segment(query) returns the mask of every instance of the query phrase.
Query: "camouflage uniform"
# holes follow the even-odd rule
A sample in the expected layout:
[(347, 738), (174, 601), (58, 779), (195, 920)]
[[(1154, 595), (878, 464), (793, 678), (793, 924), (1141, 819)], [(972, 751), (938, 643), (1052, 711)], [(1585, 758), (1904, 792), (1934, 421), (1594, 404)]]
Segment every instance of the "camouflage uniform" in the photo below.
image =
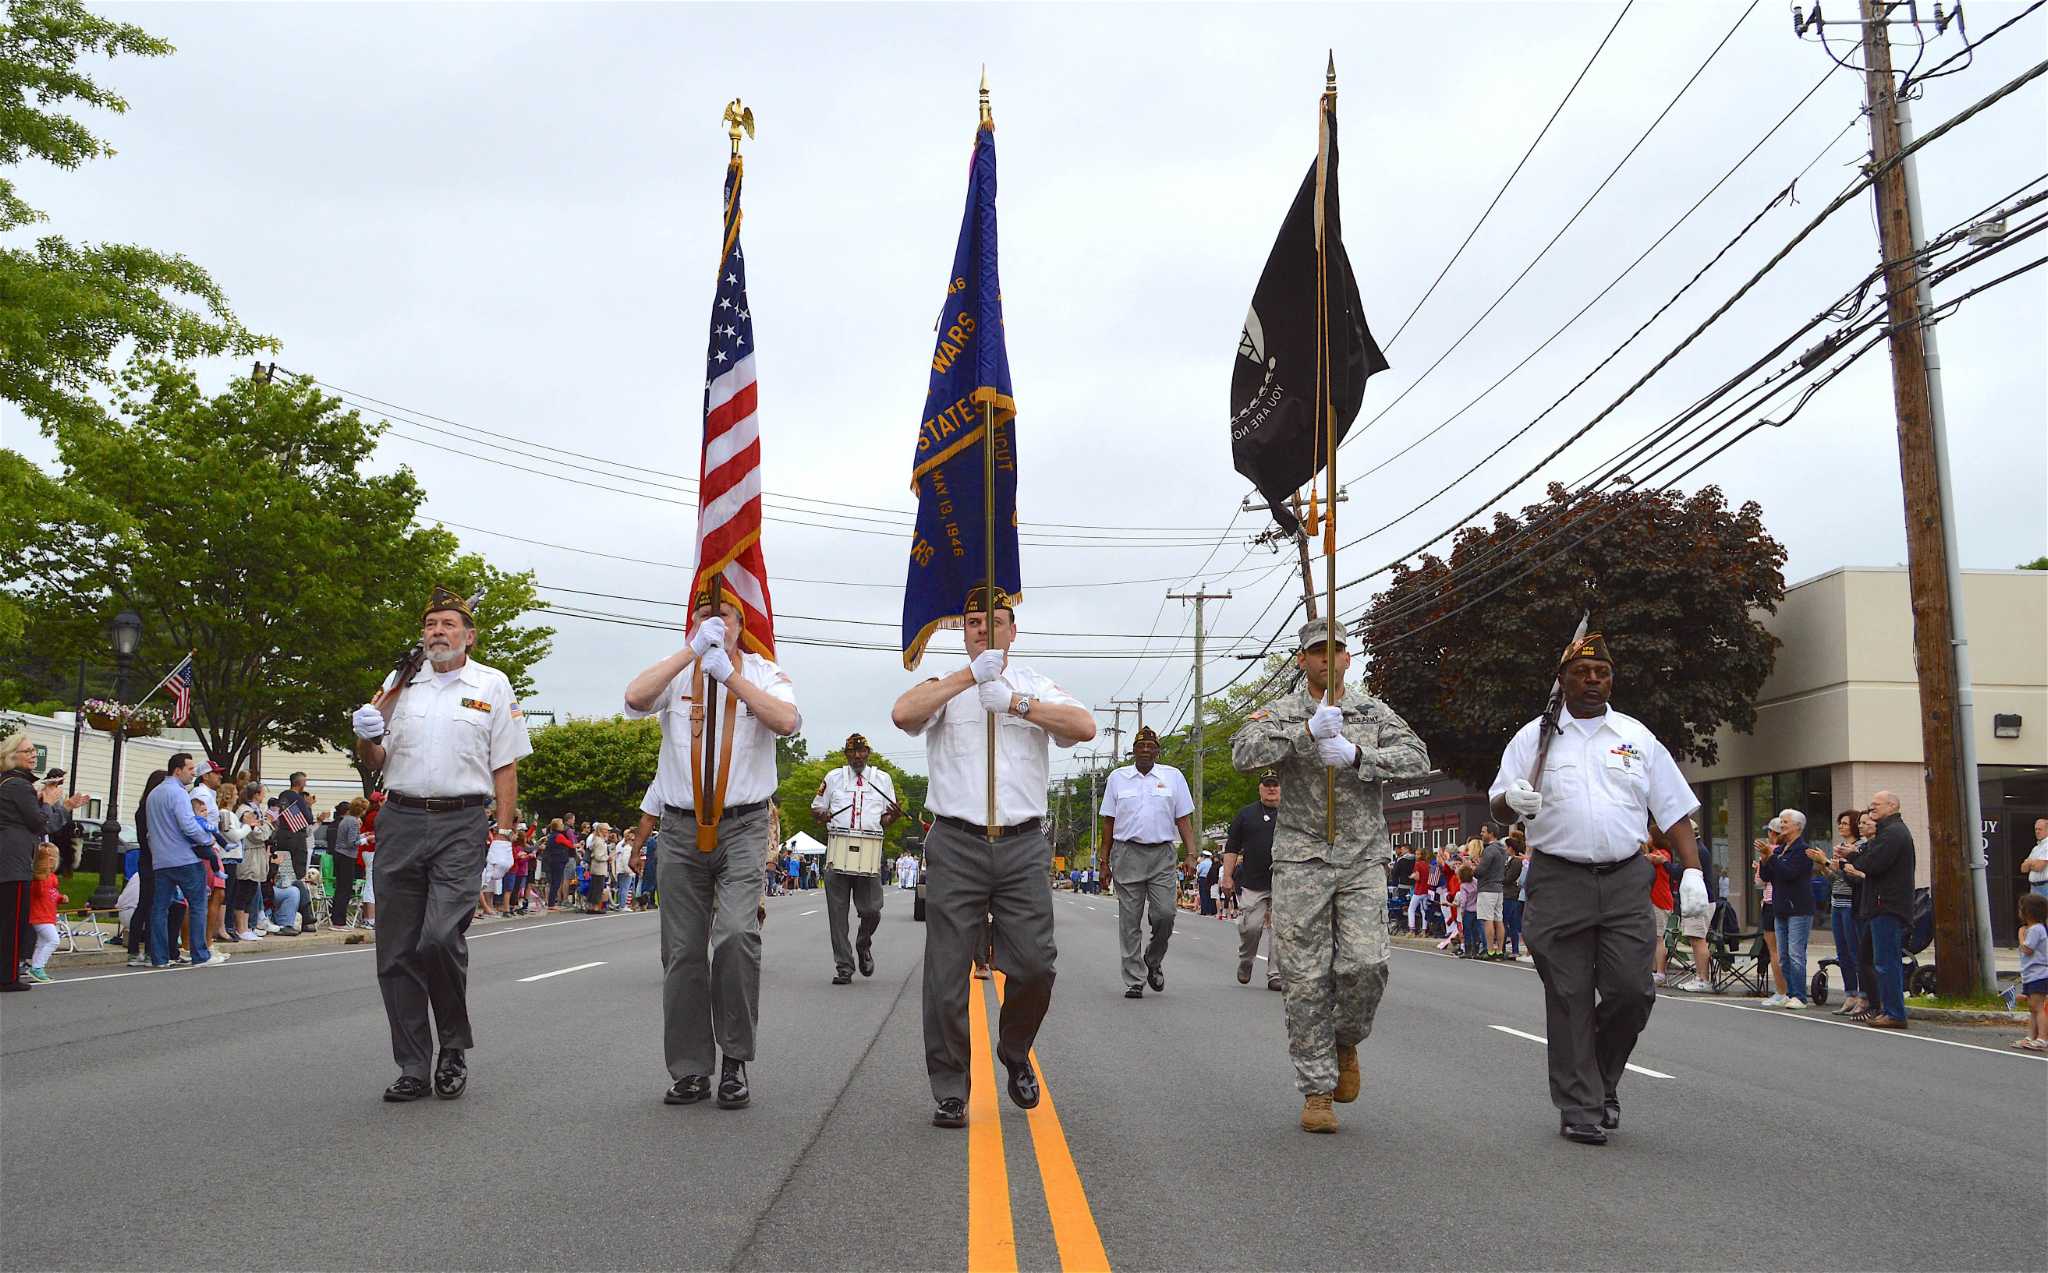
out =
[(1289, 1048), (1302, 1094), (1332, 1093), (1337, 1087), (1337, 1047), (1355, 1045), (1367, 1036), (1388, 978), (1389, 943), (1386, 910), (1386, 880), (1393, 849), (1381, 806), (1381, 780), (1421, 776), (1431, 768), (1424, 744), (1390, 708), (1360, 691), (1349, 691), (1342, 703), (1345, 737), (1361, 749), (1357, 767), (1336, 772), (1336, 844), (1325, 843), (1325, 770), (1306, 726), (1319, 703), (1303, 688), (1254, 712), (1232, 738), (1232, 761), (1239, 771), (1277, 770), (1282, 793), (1273, 845), (1273, 909), (1277, 957), (1284, 988)]

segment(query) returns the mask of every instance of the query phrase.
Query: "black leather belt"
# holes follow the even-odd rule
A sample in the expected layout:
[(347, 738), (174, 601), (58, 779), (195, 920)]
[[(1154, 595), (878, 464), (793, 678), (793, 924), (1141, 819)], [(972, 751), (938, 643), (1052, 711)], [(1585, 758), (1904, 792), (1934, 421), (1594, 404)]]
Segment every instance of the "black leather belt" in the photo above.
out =
[(936, 821), (978, 838), (998, 840), (1039, 830), (1043, 819), (1035, 817), (1013, 825), (995, 827), (992, 835), (987, 824), (972, 822), (948, 815), (936, 814)]
[(1578, 861), (1545, 852), (1532, 850), (1533, 854), (1546, 860), (1554, 861), (1603, 876), (1610, 874), (1630, 864), (1642, 856), (1640, 853), (1614, 862), (1597, 864)]
[[(724, 808), (721, 819), (744, 816), (764, 809), (769, 801), (762, 800), (738, 805), (729, 805)], [(694, 820), (695, 810), (676, 806), (666, 806), (668, 810)]]
[(1174, 841), (1144, 842), (1125, 839), (1116, 841), (1136, 847), (1149, 848), (1170, 847), (1174, 845)]
[(393, 792), (386, 792), (387, 801), (402, 807), (436, 813), (454, 812), (483, 806), (492, 798), (486, 795), (471, 795), (451, 797), (419, 797)]

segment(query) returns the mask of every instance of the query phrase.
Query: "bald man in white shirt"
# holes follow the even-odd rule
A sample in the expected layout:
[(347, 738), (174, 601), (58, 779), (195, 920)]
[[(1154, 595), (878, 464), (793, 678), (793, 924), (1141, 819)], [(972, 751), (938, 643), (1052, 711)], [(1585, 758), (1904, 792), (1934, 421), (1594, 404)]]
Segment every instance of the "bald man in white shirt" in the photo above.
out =
[[(1037, 1106), (1040, 1088), (1028, 1056), (1050, 1001), (1056, 957), (1049, 871), (1051, 850), (1043, 828), (1049, 773), (1049, 744), (1069, 748), (1095, 736), (1093, 713), (1050, 679), (1007, 658), (1016, 634), (1014, 602), (1000, 587), (990, 599), (978, 585), (963, 603), (963, 635), (969, 662), (942, 678), (929, 679), (899, 697), (891, 718), (904, 733), (926, 736), (930, 779), (926, 805), (936, 819), (925, 842), (927, 940), (923, 988), (923, 1024), (936, 1127), (964, 1128), (969, 1081), (968, 992), (985, 925), (994, 920), (994, 963), (1006, 976), (997, 1055), (1009, 1073), (1008, 1094), (1023, 1109)], [(997, 825), (986, 825), (987, 720), (994, 715), (997, 727)]]

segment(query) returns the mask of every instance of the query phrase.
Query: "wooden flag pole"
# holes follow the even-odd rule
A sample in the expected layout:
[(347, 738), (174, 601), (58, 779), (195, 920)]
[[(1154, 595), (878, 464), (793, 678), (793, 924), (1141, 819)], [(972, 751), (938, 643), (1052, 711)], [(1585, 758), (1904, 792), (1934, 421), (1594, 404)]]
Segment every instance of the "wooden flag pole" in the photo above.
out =
[[(1336, 665), (1336, 552), (1337, 488), (1335, 462), (1334, 412), (1330, 388), (1331, 375), (1328, 322), (1328, 278), (1324, 215), (1326, 205), (1327, 157), (1327, 121), (1337, 99), (1333, 49), (1326, 68), (1326, 87), (1320, 108), (1316, 216), (1317, 233), (1319, 414), (1323, 434), (1327, 505), (1324, 511), (1324, 550), (1326, 569), (1326, 637), (1325, 646), (1326, 704), (1338, 705), (1339, 674)], [(1336, 838), (1334, 811), (1335, 769), (1325, 766), (1325, 822), (1326, 844), (1334, 845)]]
[[(983, 477), (985, 588), (982, 593), (987, 649), (996, 649), (994, 597), (997, 567), (995, 497), (995, 437), (994, 402), (991, 398), (984, 401), (983, 460)], [(989, 712), (986, 721), (986, 826), (988, 837), (994, 839), (998, 830), (996, 759), (998, 727), (995, 715)], [(979, 88), (979, 123), (981, 128), (993, 130), (992, 115), (985, 64)]]

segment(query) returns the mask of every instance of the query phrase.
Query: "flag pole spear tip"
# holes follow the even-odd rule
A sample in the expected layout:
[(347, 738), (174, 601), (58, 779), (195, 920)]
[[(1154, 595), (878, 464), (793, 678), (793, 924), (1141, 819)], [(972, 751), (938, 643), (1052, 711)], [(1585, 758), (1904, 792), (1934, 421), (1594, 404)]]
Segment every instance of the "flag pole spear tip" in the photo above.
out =
[(1329, 50), (1326, 71), (1326, 91), (1335, 94), (1337, 83), (1334, 62), (1334, 52), (1333, 48)]
[(982, 64), (979, 91), (979, 113), (981, 125), (987, 126), (992, 124), (992, 112), (986, 64)]

